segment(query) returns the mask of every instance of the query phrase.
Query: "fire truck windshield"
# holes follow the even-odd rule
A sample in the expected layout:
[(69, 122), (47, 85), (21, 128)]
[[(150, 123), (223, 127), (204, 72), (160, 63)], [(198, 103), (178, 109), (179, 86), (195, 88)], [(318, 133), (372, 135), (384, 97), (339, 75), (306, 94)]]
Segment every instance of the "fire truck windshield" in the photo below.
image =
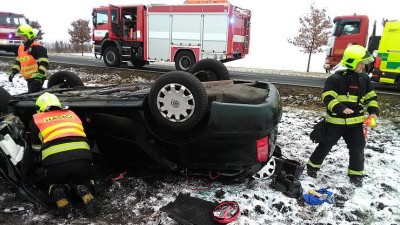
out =
[(98, 10), (94, 16), (95, 26), (100, 25), (107, 24), (108, 22), (108, 14), (107, 10)]
[(20, 25), (21, 24), (26, 24), (28, 23), (25, 17), (21, 15), (17, 15), (8, 13), (6, 14), (0, 14), (0, 25), (3, 26), (14, 26), (16, 27)]

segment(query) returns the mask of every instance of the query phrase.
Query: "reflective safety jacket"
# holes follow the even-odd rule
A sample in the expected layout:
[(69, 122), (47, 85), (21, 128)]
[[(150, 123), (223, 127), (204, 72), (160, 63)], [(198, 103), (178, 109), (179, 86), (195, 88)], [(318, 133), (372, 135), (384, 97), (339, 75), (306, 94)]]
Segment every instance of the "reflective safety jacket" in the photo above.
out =
[[(354, 125), (363, 123), (365, 119), (364, 110), (364, 105), (366, 105), (369, 114), (379, 114), (378, 102), (377, 101), (377, 96), (372, 86), (370, 79), (367, 74), (363, 73), (359, 74), (351, 70), (347, 70), (345, 71), (339, 71), (327, 78), (325, 82), (324, 89), (322, 96), (322, 100), (327, 108), (327, 122), (339, 125)], [(354, 113), (349, 115), (343, 114), (343, 111), (347, 108), (353, 109)]]
[(87, 142), (86, 135), (83, 128), (82, 123), (78, 116), (73, 112), (69, 110), (54, 110), (52, 111), (40, 113), (33, 115), (35, 125), (37, 129), (32, 129), (32, 133), (35, 133), (32, 140), (33, 148), (35, 148), (40, 141), (42, 144), (40, 148), (42, 156), (42, 161), (44, 165), (46, 165), (63, 162), (76, 159), (91, 159), (90, 147)]
[(20, 73), (21, 76), (26, 79), (30, 79), (36, 77), (35, 75), (39, 73), (43, 77), (47, 76), (47, 71), (49, 67), (49, 62), (46, 49), (38, 42), (34, 41), (26, 46), (24, 44), (20, 45), (18, 49), (18, 55), (14, 63), (12, 71), (13, 74)]

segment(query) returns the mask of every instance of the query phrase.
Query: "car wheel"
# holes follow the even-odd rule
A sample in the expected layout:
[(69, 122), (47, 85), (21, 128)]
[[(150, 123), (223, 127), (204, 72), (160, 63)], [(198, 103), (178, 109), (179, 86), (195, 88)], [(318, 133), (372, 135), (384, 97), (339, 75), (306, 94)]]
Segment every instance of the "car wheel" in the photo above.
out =
[(175, 66), (177, 70), (184, 71), (189, 71), (190, 68), (196, 63), (196, 59), (194, 55), (191, 51), (182, 51), (178, 53), (175, 58)]
[(201, 82), (195, 77), (186, 72), (180, 71), (173, 71), (165, 74), (158, 78), (152, 86), (149, 95), (149, 108), (157, 123), (175, 130), (187, 130), (196, 126), (200, 121), (202, 119), (207, 108), (208, 100), (207, 94), (205, 89)]
[(8, 113), (8, 109), (7, 105), (9, 101), (10, 99), (11, 101), (12, 97), (10, 93), (2, 87), (0, 87), (0, 114)]
[(229, 80), (230, 78), (229, 72), (225, 65), (221, 62), (217, 60), (213, 59), (203, 59), (193, 65), (189, 72), (195, 76), (201, 81), (203, 82), (208, 81), (225, 80)]
[(60, 87), (61, 88), (70, 88), (78, 86), (84, 86), (83, 82), (82, 81), (78, 75), (69, 71), (60, 71), (51, 75), (48, 80), (47, 87), (50, 88), (56, 86)]
[(131, 62), (135, 68), (141, 68), (147, 64), (147, 61), (134, 58), (131, 58)]
[(121, 64), (121, 60), (118, 49), (115, 47), (110, 47), (106, 48), (103, 54), (104, 63), (109, 67), (119, 67)]

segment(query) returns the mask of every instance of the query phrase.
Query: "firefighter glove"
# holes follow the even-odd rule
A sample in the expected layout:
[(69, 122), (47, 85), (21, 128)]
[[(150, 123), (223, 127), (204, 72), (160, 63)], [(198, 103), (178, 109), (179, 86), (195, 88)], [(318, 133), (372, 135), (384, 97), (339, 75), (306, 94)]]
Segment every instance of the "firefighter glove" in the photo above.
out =
[(9, 82), (12, 82), (15, 75), (13, 72), (9, 72), (8, 74), (9, 76), (9, 80), (8, 78)]

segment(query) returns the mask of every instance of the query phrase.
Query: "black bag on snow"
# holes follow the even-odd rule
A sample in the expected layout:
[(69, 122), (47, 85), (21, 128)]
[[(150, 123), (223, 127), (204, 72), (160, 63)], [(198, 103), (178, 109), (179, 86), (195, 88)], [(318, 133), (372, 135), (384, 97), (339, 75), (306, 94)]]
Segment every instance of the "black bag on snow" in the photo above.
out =
[(285, 171), (281, 171), (278, 176), (274, 178), (270, 186), (274, 189), (281, 192), (287, 196), (292, 198), (296, 198), (297, 199), (301, 197), (303, 193), (303, 189), (301, 184), (299, 180), (296, 179), (293, 175), (289, 174), (288, 175)]
[(322, 139), (326, 129), (326, 121), (324, 117), (322, 120), (313, 126), (313, 130), (310, 134), (310, 138), (313, 142), (314, 143), (320, 143)]

